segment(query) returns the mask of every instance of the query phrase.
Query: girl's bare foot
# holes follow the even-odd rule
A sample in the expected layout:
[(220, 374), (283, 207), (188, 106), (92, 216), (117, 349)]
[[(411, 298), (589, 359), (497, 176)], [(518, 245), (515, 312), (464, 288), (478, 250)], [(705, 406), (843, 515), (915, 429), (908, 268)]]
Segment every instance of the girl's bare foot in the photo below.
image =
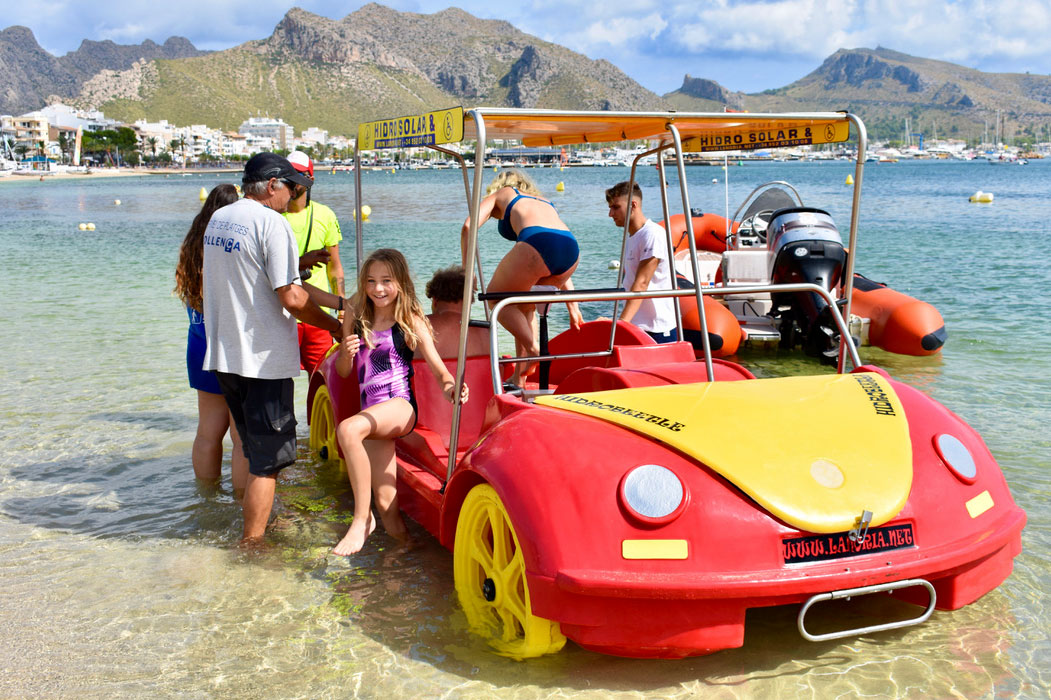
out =
[(332, 551), (333, 555), (344, 556), (352, 555), (360, 551), (369, 535), (375, 530), (376, 524), (371, 512), (370, 512), (367, 518), (361, 522), (357, 519), (353, 520), (347, 533)]

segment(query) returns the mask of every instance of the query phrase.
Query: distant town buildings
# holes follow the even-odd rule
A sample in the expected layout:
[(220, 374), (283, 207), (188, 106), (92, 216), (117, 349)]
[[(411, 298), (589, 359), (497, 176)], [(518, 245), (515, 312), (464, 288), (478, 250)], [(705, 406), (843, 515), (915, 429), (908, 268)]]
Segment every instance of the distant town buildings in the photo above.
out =
[(293, 127), (279, 118), (255, 117), (247, 119), (235, 132), (216, 129), (203, 124), (176, 126), (165, 120), (156, 121), (138, 120), (131, 124), (125, 124), (109, 118), (97, 110), (82, 110), (59, 102), (20, 116), (0, 115), (0, 160), (21, 160), (34, 155), (57, 161), (69, 155), (78, 130), (88, 133), (129, 127), (137, 133), (140, 155), (146, 159), (162, 159), (181, 164), (203, 161), (220, 161), (245, 159), (258, 152), (266, 150), (293, 150), (299, 148), (313, 148), (318, 157), (344, 155), (353, 148), (354, 141), (313, 126), (296, 138)]
[[(311, 149), (318, 160), (350, 158), (355, 140), (315, 127), (306, 128), (297, 139), (293, 127), (280, 118), (250, 117), (234, 132), (213, 128), (203, 124), (176, 126), (165, 120), (154, 122), (139, 120), (129, 125), (107, 118), (101, 111), (77, 109), (59, 102), (20, 116), (0, 115), (0, 161), (71, 161), (78, 132), (88, 134), (128, 127), (136, 133), (139, 154), (119, 153), (116, 162), (137, 162), (138, 157), (184, 165), (201, 162), (221, 162), (246, 159), (259, 151), (289, 151), (297, 149)], [(595, 145), (592, 149), (567, 154), (553, 149), (526, 149), (514, 141), (494, 140), (495, 149), (490, 155), (498, 162), (524, 164), (564, 162), (568, 165), (617, 165), (629, 162), (631, 154)], [(873, 160), (896, 160), (902, 158), (956, 158), (967, 159), (1004, 153), (1004, 144), (983, 144), (973, 149), (961, 140), (929, 140), (925, 145), (921, 137), (919, 144), (870, 144), (869, 158)], [(730, 154), (730, 158), (785, 158), (824, 159), (852, 157), (849, 144), (837, 151), (815, 150), (808, 147), (773, 151)], [(407, 149), (402, 152), (374, 156), (375, 162), (385, 166), (411, 167), (431, 167), (434, 154), (426, 149)], [(1034, 153), (1051, 154), (1051, 143), (1033, 144)]]

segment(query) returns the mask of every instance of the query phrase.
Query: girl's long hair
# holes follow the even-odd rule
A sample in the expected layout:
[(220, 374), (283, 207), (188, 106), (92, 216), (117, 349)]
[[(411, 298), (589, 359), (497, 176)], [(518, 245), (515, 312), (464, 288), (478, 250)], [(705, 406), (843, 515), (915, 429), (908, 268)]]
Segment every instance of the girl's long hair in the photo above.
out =
[(398, 288), (398, 293), (394, 307), (395, 322), (401, 329), (407, 346), (415, 351), (420, 338), (416, 331), (416, 321), (422, 319), (429, 329), (429, 325), (425, 313), (417, 297), (407, 262), (403, 254), (394, 249), (379, 249), (372, 252), (366, 259), (359, 270), (358, 277), (357, 291), (350, 301), (352, 313), (360, 327), (359, 334), (369, 348), (375, 347), (372, 328), (375, 318), (375, 306), (366, 293), (366, 288), (369, 269), (374, 262), (386, 264)]
[(236, 187), (230, 184), (221, 184), (212, 189), (194, 220), (181, 245), (178, 264), (176, 268), (174, 293), (182, 300), (185, 305), (199, 312), (203, 312), (202, 289), (203, 255), (203, 236), (212, 215), (216, 210), (238, 200), (238, 193)]

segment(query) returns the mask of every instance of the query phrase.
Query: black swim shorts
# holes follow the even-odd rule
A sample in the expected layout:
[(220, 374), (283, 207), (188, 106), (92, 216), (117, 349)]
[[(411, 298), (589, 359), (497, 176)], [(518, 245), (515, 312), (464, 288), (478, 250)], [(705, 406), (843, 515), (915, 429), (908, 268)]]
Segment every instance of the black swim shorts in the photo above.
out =
[(216, 371), (216, 376), (241, 438), (250, 473), (257, 476), (271, 476), (293, 463), (296, 456), (296, 421), (294, 413), (294, 384), (292, 379), (257, 379)]

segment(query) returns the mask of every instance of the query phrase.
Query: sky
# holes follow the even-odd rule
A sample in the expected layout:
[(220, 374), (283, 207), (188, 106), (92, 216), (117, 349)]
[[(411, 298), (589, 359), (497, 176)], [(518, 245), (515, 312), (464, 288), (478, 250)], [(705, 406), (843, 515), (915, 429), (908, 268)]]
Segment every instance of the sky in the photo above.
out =
[[(454, 5), (480, 18), (505, 20), (525, 32), (597, 59), (607, 59), (643, 86), (661, 95), (680, 88), (685, 74), (714, 80), (732, 91), (755, 92), (785, 86), (818, 68), (823, 60), (840, 48), (887, 48), (916, 56), (948, 61), (987, 72), (1051, 74), (1051, 2), (1045, 0), (702, 0), (537, 0), (516, 4), (477, 0), (387, 0), (383, 3), (400, 11), (430, 14)], [(159, 44), (172, 35), (187, 37), (198, 49), (221, 50), (254, 39), (266, 38), (293, 4), (326, 18), (341, 19), (365, 3), (358, 1), (320, 0), (182, 0), (173, 3), (137, 0), (110, 0), (88, 3), (78, 0), (12, 0), (0, 17), (1, 26), (24, 25), (31, 29), (42, 47), (58, 57), (77, 48), (83, 39), (110, 40), (120, 44), (136, 44), (150, 38)]]

